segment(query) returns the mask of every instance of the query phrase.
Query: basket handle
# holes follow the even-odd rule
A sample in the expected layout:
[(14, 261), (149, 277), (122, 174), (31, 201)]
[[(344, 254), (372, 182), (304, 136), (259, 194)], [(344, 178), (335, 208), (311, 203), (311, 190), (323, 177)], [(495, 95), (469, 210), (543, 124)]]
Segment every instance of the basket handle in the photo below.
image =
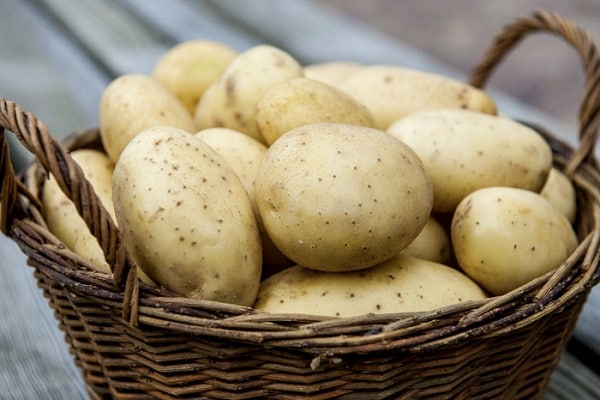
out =
[(74, 161), (65, 147), (51, 136), (45, 124), (31, 113), (23, 111), (17, 103), (1, 98), (0, 104), (0, 230), (8, 236), (13, 219), (25, 216), (25, 208), (19, 200), (23, 196), (34, 202), (38, 202), (18, 178), (11, 162), (9, 147), (5, 132), (10, 130), (27, 150), (36, 156), (36, 160), (55, 177), (60, 188), (74, 204), (78, 212), (86, 222), (91, 232), (97, 239), (112, 270), (115, 284), (124, 291), (123, 310), (124, 318), (130, 319), (132, 308), (138, 300), (134, 298), (137, 293), (137, 271), (123, 244), (121, 233), (97, 196), (92, 186), (86, 178), (80, 166)]
[(485, 83), (494, 69), (508, 53), (525, 35), (540, 31), (558, 34), (576, 49), (583, 62), (586, 77), (585, 90), (579, 113), (579, 147), (572, 154), (565, 168), (565, 172), (570, 176), (579, 166), (583, 162), (594, 157), (594, 150), (600, 124), (600, 53), (594, 42), (586, 32), (564, 17), (550, 12), (538, 11), (528, 17), (520, 18), (505, 26), (503, 31), (497, 36), (491, 46), (471, 73), (469, 84), (481, 88)]

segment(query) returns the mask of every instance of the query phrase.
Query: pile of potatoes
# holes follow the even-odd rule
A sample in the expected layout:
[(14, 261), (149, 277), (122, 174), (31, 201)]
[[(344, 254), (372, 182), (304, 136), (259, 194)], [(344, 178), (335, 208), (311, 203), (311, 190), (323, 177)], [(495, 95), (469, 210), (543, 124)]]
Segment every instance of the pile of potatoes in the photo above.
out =
[[(215, 41), (197, 40), (177, 45), (158, 60), (151, 74), (127, 74), (107, 85), (99, 106), (99, 129), (105, 152), (78, 149), (72, 153), (122, 232), (126, 244), (146, 284), (163, 286), (186, 297), (251, 306), (266, 312), (315, 314), (342, 318), (365, 314), (427, 311), (465, 301), (476, 301), (508, 292), (560, 266), (579, 243), (572, 227), (576, 213), (575, 191), (570, 179), (553, 167), (551, 149), (537, 132), (500, 114), (490, 94), (448, 77), (401, 67), (340, 62), (303, 65), (285, 51), (265, 44), (239, 52)], [(100, 247), (51, 176), (42, 190), (48, 228), (94, 269), (110, 273)]]

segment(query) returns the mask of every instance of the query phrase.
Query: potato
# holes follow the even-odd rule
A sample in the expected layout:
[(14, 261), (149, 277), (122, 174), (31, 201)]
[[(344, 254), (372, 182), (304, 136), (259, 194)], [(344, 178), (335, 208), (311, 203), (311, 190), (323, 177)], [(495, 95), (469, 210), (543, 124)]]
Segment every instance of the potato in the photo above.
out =
[(492, 294), (497, 295), (504, 294), (558, 267), (573, 251), (577, 245), (578, 240), (567, 218), (539, 194), (523, 189), (504, 187), (491, 187), (478, 190), (468, 196), (458, 205), (452, 222), (451, 237), (456, 258), (460, 267), (469, 276)]
[(153, 69), (152, 76), (179, 99), (192, 116), (195, 111), (197, 104), (205, 91), (222, 73), (227, 66), (237, 55), (237, 51), (221, 43), (209, 40), (191, 40), (178, 44), (170, 49), (158, 60)]
[(182, 130), (171, 127), (154, 127), (139, 133), (124, 149), (115, 167), (113, 178), (113, 196), (116, 216), (122, 231), (124, 243), (141, 269), (154, 281), (184, 296), (251, 306), (257, 293), (261, 272), (261, 251), (259, 234), (249, 198), (239, 178), (220, 155), (202, 140)]
[(275, 86), (266, 92), (257, 104), (255, 120), (260, 133), (269, 146), (282, 135), (295, 127), (312, 123), (331, 122), (373, 127), (373, 119), (368, 109), (343, 92), (330, 85), (311, 79), (300, 77), (288, 81)]
[(365, 67), (361, 64), (356, 62), (346, 61), (329, 61), (331, 62), (326, 62), (307, 65), (303, 67), (304, 76), (311, 79), (317, 80), (336, 87), (345, 79), (352, 74)]
[[(97, 240), (92, 234), (84, 221), (78, 213), (73, 203), (61, 190), (52, 174), (43, 186), (42, 198), (44, 217), (50, 231), (71, 250), (90, 262), (90, 266), (104, 272), (110, 273), (110, 269), (103, 252)], [(113, 164), (104, 153), (96, 150), (83, 149), (73, 151), (71, 155), (81, 168), (100, 200), (102, 204), (114, 220), (115, 216), (112, 201), (112, 182)]]
[(575, 220), (577, 208), (576, 199), (576, 193), (573, 184), (566, 175), (556, 168), (552, 168), (549, 174), (546, 182), (540, 192), (541, 195), (566, 216), (569, 222), (573, 223)]
[(552, 166), (552, 155), (550, 147), (537, 132), (524, 125), (509, 119), (468, 110), (452, 109), (440, 109), (423, 111), (409, 115), (390, 126), (388, 132), (408, 145), (419, 155), (433, 184), (434, 190), (434, 201), (433, 210), (441, 212), (452, 212), (460, 201), (468, 194), (480, 188), (495, 186), (505, 186), (516, 187), (538, 192), (544, 184)]
[(254, 185), (259, 166), (267, 150), (265, 145), (250, 137), (240, 132), (227, 128), (208, 128), (197, 132), (196, 136), (203, 140), (220, 154), (229, 164), (240, 179), (250, 199), (257, 222), (261, 238), (263, 255), (263, 277), (285, 268), (294, 264), (282, 254), (272, 242), (264, 228), (256, 205)]
[(275, 47), (267, 45), (260, 45), (251, 48), (240, 54), (231, 62), (220, 77), (206, 90), (195, 111), (194, 118), (197, 130), (213, 127), (225, 127), (240, 131), (259, 141), (264, 142), (256, 126), (255, 120), (256, 104), (266, 91), (276, 85), (296, 77), (300, 77), (303, 73), (301, 65), (289, 54)]
[(405, 248), (401, 252), (401, 254), (410, 255), (419, 258), (444, 264), (450, 263), (452, 256), (452, 249), (449, 236), (441, 224), (434, 217), (430, 217), (424, 227), (416, 238)]
[(349, 317), (377, 313), (424, 312), (470, 300), (485, 300), (486, 295), (480, 287), (458, 270), (441, 264), (404, 255), (399, 255), (381, 264), (365, 270), (348, 272), (331, 272), (315, 271), (299, 266), (295, 266), (270, 277), (261, 284), (254, 307), (260, 311), (276, 313), (296, 313), (337, 317)]
[(128, 142), (140, 132), (148, 128), (156, 126), (171, 126), (191, 132), (195, 131), (193, 119), (179, 100), (169, 91), (151, 77), (141, 74), (128, 74), (119, 77), (111, 82), (103, 92), (100, 102), (99, 111), (99, 126), (102, 142), (105, 150), (112, 161), (116, 162), (121, 152)]
[(431, 210), (432, 198), (432, 187), (420, 160), (408, 146), (382, 131), (365, 127), (333, 123), (320, 123), (301, 126), (290, 131), (278, 139), (268, 150), (259, 169), (255, 186), (257, 204), (264, 226), (275, 244), (286, 256), (298, 264), (309, 268), (330, 271), (356, 270), (373, 266), (395, 255), (416, 237), (426, 223)]
[(369, 109), (375, 120), (375, 126), (380, 129), (385, 130), (394, 122), (407, 115), (424, 109), (449, 108), (470, 109), (484, 113), (495, 114), (496, 110), (495, 102), (486, 92), (456, 80), (440, 75), (412, 69), (394, 66), (374, 65), (362, 69), (350, 75), (339, 83), (338, 87), (355, 98)]

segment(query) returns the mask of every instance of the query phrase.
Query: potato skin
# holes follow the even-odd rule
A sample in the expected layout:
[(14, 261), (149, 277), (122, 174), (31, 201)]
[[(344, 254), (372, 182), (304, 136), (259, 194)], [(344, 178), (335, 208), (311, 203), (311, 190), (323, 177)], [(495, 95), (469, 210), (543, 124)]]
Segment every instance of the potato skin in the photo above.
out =
[(99, 126), (102, 142), (105, 150), (110, 159), (115, 163), (123, 149), (132, 138), (145, 129), (156, 126), (170, 126), (191, 132), (195, 130), (193, 120), (183, 105), (173, 94), (151, 77), (143, 74), (129, 74), (118, 77), (105, 88), (100, 101), (99, 110)]
[(261, 311), (275, 313), (295, 313), (336, 317), (348, 317), (381, 313), (424, 312), (470, 300), (482, 300), (487, 297), (484, 291), (468, 277), (456, 269), (437, 263), (405, 255), (399, 255), (389, 260), (366, 270), (347, 272), (327, 272), (311, 270), (300, 266), (294, 266), (274, 275), (262, 282), (254, 307)]
[(368, 109), (345, 93), (330, 85), (311, 79), (299, 77), (275, 86), (267, 91), (257, 103), (256, 117), (256, 123), (260, 133), (269, 146), (282, 135), (290, 130), (299, 126), (312, 123), (327, 122), (342, 123), (362, 126), (373, 127), (373, 119)]
[(364, 65), (356, 62), (346, 61), (332, 61), (320, 63), (310, 64), (303, 67), (304, 76), (311, 79), (317, 80), (336, 87), (349, 76), (363, 68)]
[(545, 198), (555, 207), (563, 213), (572, 224), (575, 221), (577, 209), (576, 192), (573, 184), (565, 174), (556, 168), (552, 168), (544, 185), (540, 192), (541, 195)]
[(170, 127), (155, 127), (142, 132), (127, 145), (115, 167), (113, 178), (113, 196), (116, 216), (127, 247), (136, 262), (153, 281), (187, 297), (212, 300), (250, 306), (254, 301), (260, 280), (261, 268), (261, 250), (258, 232), (250, 201), (240, 180), (224, 159), (202, 140), (184, 131)]
[(255, 120), (256, 108), (257, 103), (267, 90), (276, 85), (302, 75), (302, 67), (293, 57), (284, 51), (275, 47), (267, 45), (260, 45), (251, 48), (241, 53), (228, 65), (219, 78), (206, 90), (195, 111), (194, 118), (196, 130), (200, 130), (212, 127), (221, 127), (230, 128), (244, 133), (259, 141), (265, 143), (256, 126)]
[(191, 116), (195, 111), (197, 104), (208, 87), (219, 77), (230, 62), (237, 56), (238, 52), (234, 49), (221, 43), (209, 40), (190, 40), (178, 44), (170, 49), (158, 60), (153, 69), (152, 76), (179, 99)]
[[(90, 262), (91, 266), (102, 272), (111, 273), (110, 269), (103, 252), (97, 240), (91, 233), (85, 222), (78, 213), (72, 201), (67, 198), (58, 185), (55, 179), (51, 174), (43, 186), (42, 199), (44, 210), (44, 217), (50, 231), (71, 250)], [(114, 220), (115, 218), (112, 197), (112, 177), (114, 165), (106, 155), (99, 151), (88, 149), (82, 149), (71, 152), (71, 156), (81, 168), (86, 178), (90, 183), (102, 204)]]
[(496, 114), (496, 105), (492, 98), (484, 91), (448, 77), (413, 69), (386, 65), (372, 65), (350, 74), (347, 78), (338, 83), (338, 87), (352, 96), (370, 110), (375, 120), (375, 127), (386, 130), (391, 124), (409, 114), (426, 109), (448, 108), (469, 109), (484, 113)]
[(461, 269), (490, 293), (496, 295), (504, 294), (558, 267), (574, 250), (577, 245), (578, 240), (567, 218), (539, 194), (523, 189), (504, 187), (492, 187), (478, 190), (466, 197), (457, 208), (452, 221), (451, 238), (457, 261)]
[(419, 258), (444, 264), (450, 263), (452, 259), (452, 247), (450, 241), (449, 235), (441, 224), (436, 218), (430, 216), (426, 224), (416, 238), (405, 248), (401, 252), (401, 254), (410, 255)]
[(440, 212), (452, 212), (461, 200), (470, 193), (483, 187), (500, 186), (517, 187), (537, 192), (542, 188), (552, 166), (552, 152), (545, 140), (535, 131), (524, 125), (509, 119), (468, 110), (452, 109), (440, 109), (424, 111), (412, 114), (398, 121), (388, 128), (388, 133), (408, 144), (419, 155), (433, 184), (434, 190), (434, 210)]
[(432, 198), (431, 184), (417, 155), (405, 144), (380, 130), (364, 127), (330, 123), (320, 123), (301, 126), (290, 131), (276, 141), (267, 152), (258, 173), (255, 186), (257, 205), (267, 232), (281, 252), (300, 265), (318, 270), (339, 271), (355, 270), (373, 266), (395, 255), (416, 237), (426, 223), (431, 210)]

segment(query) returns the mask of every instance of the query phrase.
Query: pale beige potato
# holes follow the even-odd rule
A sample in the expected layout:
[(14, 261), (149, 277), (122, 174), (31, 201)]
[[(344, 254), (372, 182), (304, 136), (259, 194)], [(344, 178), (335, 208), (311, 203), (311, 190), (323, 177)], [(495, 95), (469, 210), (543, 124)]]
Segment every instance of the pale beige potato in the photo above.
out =
[(265, 92), (272, 87), (293, 78), (302, 76), (303, 72), (302, 67), (290, 54), (273, 46), (267, 45), (258, 45), (238, 54), (221, 75), (206, 91), (197, 106), (194, 115), (196, 130), (200, 130), (212, 127), (226, 127), (242, 132), (257, 140), (264, 142), (255, 124), (256, 105)]
[[(103, 272), (110, 273), (110, 267), (106, 261), (105, 256), (97, 240), (92, 234), (84, 220), (79, 214), (73, 202), (63, 193), (53, 175), (49, 175), (48, 180), (44, 183), (42, 197), (44, 217), (50, 231), (70, 249), (89, 262), (91, 267)], [(81, 168), (86, 178), (91, 184), (101, 203), (113, 219), (115, 218), (112, 200), (112, 183), (113, 163), (105, 154), (97, 150), (85, 149), (71, 151), (71, 156)]]
[(339, 88), (345, 91), (367, 107), (375, 119), (375, 127), (385, 130), (393, 123), (406, 115), (425, 109), (450, 108), (469, 109), (484, 113), (496, 114), (496, 106), (494, 100), (484, 91), (457, 80), (441, 75), (403, 67), (380, 65), (372, 65), (364, 68), (352, 74), (339, 83)]
[(240, 179), (249, 197), (257, 222), (261, 238), (263, 257), (263, 276), (268, 275), (292, 265), (291, 261), (281, 253), (273, 243), (264, 228), (256, 205), (254, 185), (259, 166), (267, 150), (266, 146), (247, 135), (229, 128), (207, 128), (194, 134), (204, 141), (220, 154), (229, 164)]
[(192, 118), (183, 105), (173, 94), (151, 77), (143, 74), (127, 74), (119, 77), (112, 81), (105, 89), (100, 100), (99, 111), (99, 127), (103, 146), (111, 161), (116, 162), (121, 152), (128, 142), (140, 132), (148, 128), (156, 126), (170, 126), (185, 130), (191, 133), (195, 131), (194, 123)]
[(452, 221), (451, 238), (455, 255), (460, 268), (469, 276), (493, 295), (504, 294), (560, 266), (574, 250), (578, 244), (578, 240), (567, 218), (539, 194), (523, 189), (504, 187), (492, 187), (478, 190), (465, 198), (457, 208)]
[(418, 236), (405, 248), (401, 252), (401, 254), (408, 255), (427, 260), (444, 264), (450, 263), (452, 256), (452, 247), (450, 241), (449, 235), (440, 223), (435, 217), (430, 217)]
[(364, 65), (356, 62), (348, 61), (328, 61), (330, 62), (316, 63), (303, 66), (304, 76), (311, 79), (317, 80), (336, 87), (345, 79), (352, 74), (365, 67)]
[(187, 297), (244, 305), (253, 304), (259, 286), (261, 271), (261, 248), (258, 230), (249, 198), (240, 180), (224, 158), (202, 140), (182, 130), (171, 127), (154, 127), (139, 133), (124, 149), (115, 167), (113, 178), (113, 197), (116, 216), (126, 245), (136, 263), (153, 281)]
[(255, 185), (257, 205), (264, 225), (274, 243), (285, 255), (296, 263), (309, 268), (330, 271), (347, 271), (371, 267), (395, 255), (416, 237), (428, 220), (432, 203), (432, 187), (419, 158), (408, 146), (383, 131), (371, 128), (333, 123), (317, 123), (295, 128), (278, 139), (268, 150), (259, 169)]
[(314, 123), (325, 122), (342, 123), (346, 124), (373, 127), (373, 118), (367, 108), (345, 93), (330, 85), (309, 78), (301, 77), (284, 82), (269, 89), (257, 103), (255, 120), (260, 133), (269, 146), (283, 134), (299, 126)]
[(197, 104), (207, 88), (221, 75), (226, 67), (238, 55), (238, 51), (220, 42), (199, 39), (186, 41), (178, 44), (169, 49), (156, 63), (152, 71), (152, 76), (179, 99), (192, 116), (195, 111)]
[(572, 224), (575, 220), (577, 209), (576, 193), (574, 185), (568, 177), (561, 171), (556, 168), (552, 168), (549, 174), (546, 182), (540, 192), (540, 194), (565, 215)]
[(398, 255), (386, 262), (365, 270), (348, 272), (327, 272), (311, 270), (300, 266), (294, 266), (270, 277), (261, 284), (254, 308), (261, 311), (275, 313), (286, 313), (328, 316), (335, 317), (350, 317), (368, 314), (425, 312), (467, 301), (485, 300), (486, 294), (478, 285), (460, 271), (442, 264), (405, 255)]
[(552, 167), (552, 152), (546, 141), (533, 129), (510, 119), (481, 113), (470, 110), (452, 109), (425, 110), (409, 115), (390, 126), (388, 132), (408, 145), (419, 155), (433, 184), (434, 190), (434, 201), (433, 210), (441, 212), (452, 212), (461, 200), (470, 193), (480, 188), (494, 186), (507, 186), (521, 188), (537, 192), (541, 190)]

